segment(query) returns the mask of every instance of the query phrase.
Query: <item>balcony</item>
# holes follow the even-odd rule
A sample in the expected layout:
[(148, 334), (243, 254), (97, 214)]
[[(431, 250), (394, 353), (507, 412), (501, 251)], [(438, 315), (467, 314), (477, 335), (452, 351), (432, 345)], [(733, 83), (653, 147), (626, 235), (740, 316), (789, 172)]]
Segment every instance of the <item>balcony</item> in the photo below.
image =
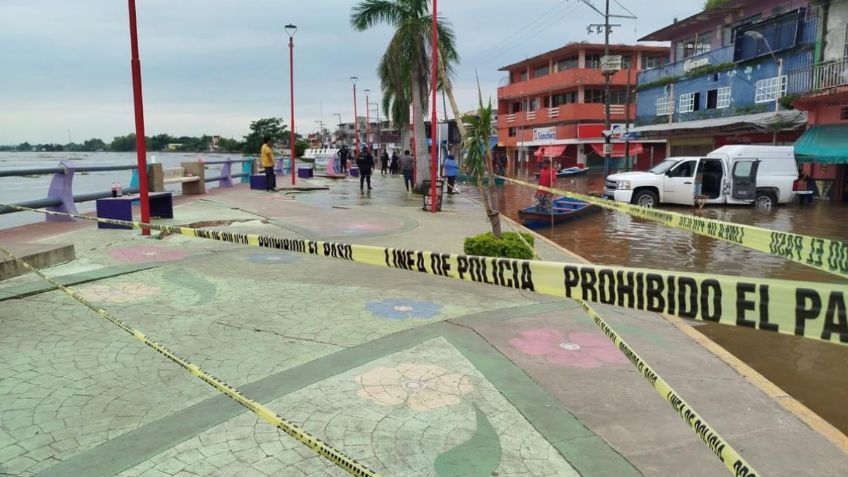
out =
[[(604, 84), (604, 77), (600, 70), (594, 69), (576, 68), (549, 74), (544, 76), (499, 87), (497, 95), (499, 101), (546, 95), (563, 89), (576, 87), (580, 85), (587, 86), (600, 86)], [(611, 84), (615, 86), (624, 86), (628, 85), (627, 71), (623, 70), (611, 75)], [(632, 70), (631, 74), (630, 83), (636, 85), (636, 70)]]
[(678, 77), (683, 76), (693, 70), (701, 67), (733, 62), (734, 46), (730, 45), (725, 47), (719, 48), (653, 69), (640, 71), (637, 77), (638, 84), (646, 84), (665, 79), (669, 77)]
[[(571, 121), (604, 121), (604, 104), (594, 103), (572, 103), (550, 108), (544, 108), (534, 111), (522, 112), (498, 116), (498, 128), (521, 127), (533, 127)], [(625, 121), (626, 105), (610, 105), (610, 116), (612, 121)], [(636, 108), (634, 104), (631, 109), (631, 118), (635, 117)]]
[(822, 63), (793, 71), (787, 73), (787, 94), (797, 94), (802, 95), (808, 93), (820, 93), (830, 89), (848, 85), (848, 56), (843, 58)]

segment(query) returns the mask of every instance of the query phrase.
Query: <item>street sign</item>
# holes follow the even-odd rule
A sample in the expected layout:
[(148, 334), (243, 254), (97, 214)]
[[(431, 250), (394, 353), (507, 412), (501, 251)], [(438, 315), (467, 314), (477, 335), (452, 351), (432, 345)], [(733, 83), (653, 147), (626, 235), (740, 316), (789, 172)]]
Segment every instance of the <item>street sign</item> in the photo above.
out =
[(600, 62), (600, 68), (603, 73), (614, 73), (622, 69), (622, 55), (607, 55), (601, 57)]
[(605, 143), (603, 149), (604, 155), (607, 156), (612, 154), (612, 144), (609, 143)]

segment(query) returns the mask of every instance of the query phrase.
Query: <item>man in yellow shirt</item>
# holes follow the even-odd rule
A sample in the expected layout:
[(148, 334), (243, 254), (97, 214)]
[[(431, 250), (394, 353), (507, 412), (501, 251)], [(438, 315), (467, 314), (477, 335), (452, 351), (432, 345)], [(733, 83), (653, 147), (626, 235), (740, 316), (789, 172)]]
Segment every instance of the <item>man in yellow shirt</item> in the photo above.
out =
[(271, 139), (268, 135), (263, 138), (263, 144), (261, 148), (261, 166), (264, 168), (266, 177), (266, 191), (271, 192), (276, 192), (276, 181), (274, 169), (275, 162), (271, 145), (272, 144)]

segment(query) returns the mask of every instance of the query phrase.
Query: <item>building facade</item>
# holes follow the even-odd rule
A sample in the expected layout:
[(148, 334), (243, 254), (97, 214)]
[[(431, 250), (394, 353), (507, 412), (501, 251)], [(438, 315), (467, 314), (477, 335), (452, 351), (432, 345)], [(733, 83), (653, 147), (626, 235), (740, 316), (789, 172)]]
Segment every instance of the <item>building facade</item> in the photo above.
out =
[[(582, 164), (594, 168), (603, 168), (603, 136), (605, 113), (604, 75), (601, 70), (601, 58), (604, 54), (604, 44), (576, 42), (501, 68), (507, 75), (506, 84), (498, 88), (498, 144), (507, 155), (510, 167), (533, 170), (539, 157), (552, 157), (562, 165)], [(639, 71), (659, 67), (667, 61), (669, 54), (668, 47), (623, 45), (610, 45), (610, 55), (622, 55), (621, 70), (611, 75), (610, 118), (615, 130), (622, 132), (637, 112), (630, 92), (636, 83), (636, 76)], [(614, 137), (613, 157), (618, 159), (619, 167), (624, 163), (625, 150), (629, 149), (632, 166), (642, 169), (665, 158), (665, 144), (663, 139), (650, 139), (633, 143), (626, 147), (621, 137)]]
[(811, 87), (809, 71), (819, 48), (820, 27), (824, 11), (820, 4), (804, 0), (728, 0), (685, 19), (673, 23), (640, 39), (640, 41), (671, 41), (667, 65), (637, 74), (637, 111), (635, 132), (639, 138), (664, 138), (668, 140), (670, 155), (700, 155), (726, 144), (791, 144), (800, 136), (807, 119), (806, 112), (792, 108), (793, 100), (807, 93)]
[(818, 198), (848, 203), (848, 0), (829, 0), (821, 3), (825, 20), (817, 42), (818, 47), (814, 65), (807, 69), (810, 82), (810, 92), (792, 102), (795, 107), (808, 112), (808, 129), (795, 144), (796, 158), (815, 182), (815, 191)]

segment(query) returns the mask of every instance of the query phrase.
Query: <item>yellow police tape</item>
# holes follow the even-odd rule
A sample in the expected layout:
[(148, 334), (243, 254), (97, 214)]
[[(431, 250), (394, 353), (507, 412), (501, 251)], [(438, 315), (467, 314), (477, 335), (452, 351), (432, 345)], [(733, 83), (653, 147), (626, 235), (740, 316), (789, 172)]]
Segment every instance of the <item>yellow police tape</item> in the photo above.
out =
[(654, 370), (613, 330), (591, 306), (584, 301), (578, 300), (582, 307), (604, 333), (627, 358), (634, 365), (638, 371), (669, 404), (676, 410), (678, 414), (724, 464), (731, 473), (737, 477), (756, 477), (759, 473), (716, 431)]
[[(140, 229), (151, 229), (173, 234), (340, 259), (349, 261), (440, 276), (639, 310), (666, 314), (703, 321), (794, 335), (848, 346), (848, 285), (662, 271), (648, 269), (472, 256), (267, 236), (154, 224), (72, 215), (78, 218)], [(10, 205), (14, 209), (62, 215), (71, 215)]]
[(509, 182), (579, 199), (605, 208), (628, 214), (640, 218), (657, 222), (663, 225), (738, 244), (751, 249), (777, 256), (843, 277), (848, 279), (848, 241), (843, 240), (819, 238), (811, 236), (771, 230), (748, 225), (732, 223), (669, 211), (654, 209), (553, 188), (549, 188), (507, 177), (498, 176)]
[(79, 294), (46, 275), (1, 246), (1, 251), (69, 296), (120, 328), (197, 377), (251, 411), (267, 422), (273, 425), (313, 450), (353, 476), (363, 477), (378, 476), (374, 471), (320, 440), (294, 424), (284, 419), (270, 409), (249, 397), (236, 388), (203, 370), (195, 364), (178, 356), (161, 344), (151, 339), (141, 332), (103, 309), (91, 303)]

